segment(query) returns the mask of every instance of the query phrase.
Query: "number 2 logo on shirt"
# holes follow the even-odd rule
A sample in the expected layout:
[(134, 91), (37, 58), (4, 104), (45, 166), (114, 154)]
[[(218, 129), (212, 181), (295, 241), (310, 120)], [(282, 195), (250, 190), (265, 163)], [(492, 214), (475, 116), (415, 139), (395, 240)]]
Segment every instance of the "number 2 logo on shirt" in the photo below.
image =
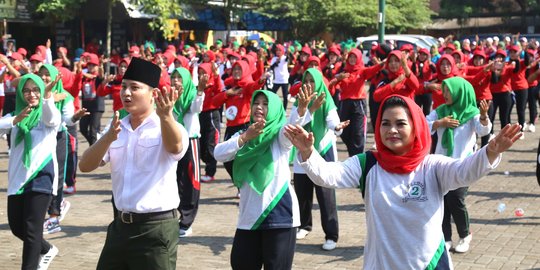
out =
[(427, 197), (425, 194), (425, 184), (418, 182), (414, 182), (410, 184), (409, 185), (408, 190), (404, 191), (404, 198), (402, 199), (404, 203), (410, 201), (408, 200), (414, 201), (418, 201), (420, 202), (427, 201)]

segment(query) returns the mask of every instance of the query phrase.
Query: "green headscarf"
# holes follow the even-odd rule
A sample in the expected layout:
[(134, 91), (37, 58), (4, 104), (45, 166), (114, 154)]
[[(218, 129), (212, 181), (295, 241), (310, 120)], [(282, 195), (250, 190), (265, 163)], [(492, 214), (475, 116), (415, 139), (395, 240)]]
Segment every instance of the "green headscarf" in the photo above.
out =
[(192, 80), (190, 72), (186, 68), (181, 67), (174, 70), (171, 75), (171, 79), (174, 73), (179, 73), (182, 79), (183, 92), (176, 102), (174, 106), (174, 111), (178, 117), (177, 121), (183, 125), (184, 123), (183, 117), (185, 113), (189, 111), (191, 105), (197, 94), (197, 90)]
[[(275, 174), (274, 169), (274, 162), (271, 149), (271, 146), (274, 140), (279, 134), (280, 130), (286, 123), (286, 117), (281, 98), (273, 92), (266, 90), (258, 90), (252, 95), (251, 107), (256, 97), (260, 94), (264, 94), (268, 100), (268, 109), (266, 117), (266, 123), (262, 134), (246, 143), (236, 154), (233, 165), (233, 182), (239, 189), (246, 181), (258, 194), (262, 194), (265, 189), (273, 179)], [(252, 116), (249, 124), (255, 123)]]
[[(55, 105), (60, 112), (62, 113), (63, 109), (65, 105), (66, 104), (73, 101), (74, 99), (72, 95), (63, 88), (63, 85), (62, 80), (59, 80), (57, 84), (52, 88), (52, 93), (55, 94), (65, 94), (66, 96), (63, 100), (56, 102), (55, 101)], [(51, 81), (57, 80), (56, 79), (59, 73), (58, 69), (54, 66), (50, 64), (45, 64), (40, 68), (45, 68), (49, 73)]]
[[(311, 122), (303, 127), (309, 132), (313, 132), (314, 138), (314, 145), (316, 149), (321, 155), (325, 155), (330, 148), (331, 144), (330, 145), (320, 146), (320, 140), (324, 137), (328, 130), (326, 123), (326, 119), (330, 111), (337, 108), (336, 107), (332, 98), (332, 97), (323, 81), (322, 73), (315, 68), (310, 68), (304, 72), (302, 80), (303, 85), (305, 82), (306, 76), (308, 73), (313, 77), (315, 84), (315, 89), (313, 89), (317, 96), (324, 92), (326, 94), (325, 101), (322, 106), (318, 110), (313, 113)], [(307, 108), (312, 106), (313, 102), (312, 100)], [(298, 106), (298, 99), (295, 103), (295, 106)]]
[[(443, 92), (446, 86), (451, 95), (453, 103), (450, 105), (443, 104), (436, 109), (437, 114), (439, 119), (452, 115), (454, 119), (459, 120), (460, 126), (479, 114), (479, 109), (477, 108), (475, 94), (473, 86), (466, 80), (460, 77), (453, 77), (444, 80), (442, 83)], [(446, 128), (443, 134), (441, 143), (443, 147), (447, 149), (447, 156), (451, 157), (453, 155), (454, 143), (454, 135), (453, 128)]]
[(32, 80), (38, 87), (40, 91), (40, 97), (39, 104), (35, 107), (32, 110), (27, 117), (17, 124), (18, 129), (15, 141), (15, 146), (24, 141), (23, 164), (25, 168), (29, 168), (31, 161), (32, 139), (30, 132), (32, 129), (38, 125), (42, 115), (42, 106), (45, 86), (43, 80), (38, 76), (34, 74), (27, 74), (22, 76), (16, 90), (16, 103), (15, 110), (13, 114), (15, 116), (21, 113), (28, 105), (28, 104), (24, 97), (23, 88), (28, 80)]

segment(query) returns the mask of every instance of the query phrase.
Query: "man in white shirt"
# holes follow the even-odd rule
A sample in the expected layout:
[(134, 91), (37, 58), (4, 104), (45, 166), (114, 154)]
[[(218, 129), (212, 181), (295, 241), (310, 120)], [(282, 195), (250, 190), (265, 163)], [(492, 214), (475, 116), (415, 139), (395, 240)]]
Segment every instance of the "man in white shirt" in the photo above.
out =
[(105, 243), (96, 269), (176, 269), (177, 243), (179, 234), (177, 208), (179, 204), (176, 176), (177, 164), (188, 148), (188, 135), (183, 126), (176, 122), (172, 114), (173, 106), (178, 98), (178, 91), (157, 90), (161, 71), (158, 66), (138, 58), (133, 58), (124, 76), (122, 83), (121, 97), (124, 108), (129, 114), (121, 120), (117, 111), (108, 132), (104, 135), (83, 154), (79, 166), (81, 172), (89, 172), (106, 163), (111, 162), (111, 172), (113, 196), (119, 214), (109, 226)]

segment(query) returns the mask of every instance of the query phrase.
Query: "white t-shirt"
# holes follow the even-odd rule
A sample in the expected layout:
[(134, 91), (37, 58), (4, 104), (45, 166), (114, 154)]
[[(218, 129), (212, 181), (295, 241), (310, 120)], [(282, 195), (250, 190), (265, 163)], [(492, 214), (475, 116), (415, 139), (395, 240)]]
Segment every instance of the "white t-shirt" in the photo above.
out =
[[(454, 159), (440, 155), (427, 155), (414, 171), (408, 174), (397, 174), (386, 171), (377, 164), (372, 167), (366, 177), (364, 202), (366, 210), (367, 237), (364, 253), (364, 269), (426, 269), (427, 265), (436, 257), (436, 252), (444, 241), (441, 224), (442, 224), (444, 204), (443, 196), (450, 190), (470, 185), (486, 174), (500, 163), (500, 155), (494, 163), (490, 165), (485, 147), (464, 159)], [(358, 156), (353, 156), (342, 162), (325, 162), (315, 150), (306, 162), (300, 162), (310, 179), (316, 184), (331, 188), (358, 188), (362, 173), (362, 169)], [(448, 257), (450, 269), (453, 267), (451, 261)], [(299, 162), (302, 157), (298, 156)]]
[[(463, 158), (469, 156), (475, 151), (476, 143), (476, 135), (481, 136), (489, 135), (492, 125), (488, 118), (488, 126), (483, 126), (480, 121), (480, 115), (477, 115), (465, 123), (459, 126), (454, 129), (454, 147), (452, 157), (455, 158)], [(447, 155), (447, 149), (442, 146), (442, 137), (446, 128), (441, 127), (436, 130), (438, 138), (435, 154)], [(434, 109), (426, 118), (430, 130), (432, 130), (432, 126), (434, 121), (438, 120), (437, 112)]]
[(274, 78), (273, 83), (276, 84), (288, 84), (289, 77), (288, 64), (286, 60), (286, 56), (283, 56), (278, 60), (278, 57), (273, 57), (270, 64), (271, 66), (275, 63), (278, 62), (278, 64), (274, 69)]
[(24, 142), (17, 144), (14, 143), (19, 129), (18, 126), (13, 126), (12, 124), (15, 117), (8, 114), (0, 119), (0, 129), (3, 133), (12, 130), (11, 135), (12, 142), (8, 168), (8, 189), (7, 194), (12, 195), (16, 194), (22, 190), (25, 185), (36, 172), (42, 169), (40, 168), (46, 160), (52, 157), (54, 168), (54, 179), (52, 185), (52, 194), (57, 195), (58, 168), (56, 154), (56, 147), (57, 141), (56, 137), (61, 121), (61, 117), (60, 113), (54, 104), (54, 98), (43, 99), (42, 108), (42, 114), (41, 119), (37, 126), (32, 129), (30, 133), (32, 138), (31, 163), (28, 169), (24, 167), (22, 163), (24, 150)]

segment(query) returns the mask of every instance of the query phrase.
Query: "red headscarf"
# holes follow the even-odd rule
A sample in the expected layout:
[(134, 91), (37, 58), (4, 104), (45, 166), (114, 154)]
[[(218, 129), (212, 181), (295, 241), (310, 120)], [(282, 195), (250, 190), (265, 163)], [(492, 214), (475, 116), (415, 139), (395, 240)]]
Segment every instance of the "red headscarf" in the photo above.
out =
[(305, 62), (303, 65), (303, 67), (304, 71), (308, 69), (310, 64), (310, 63), (315, 62), (317, 63), (317, 67), (316, 68), (320, 71), (321, 71), (321, 67), (320, 60), (317, 56), (310, 56)]
[(340, 50), (338, 46), (332, 45), (328, 50), (328, 54), (333, 53), (337, 55), (339, 57), (341, 54)]
[(177, 60), (180, 62), (181, 66), (189, 70), (189, 60), (185, 57), (181, 55), (179, 55), (176, 57), (176, 61)]
[(246, 61), (249, 65), (250, 69), (250, 73), (252, 74), (257, 71), (256, 61), (258, 60), (251, 55), (247, 54), (242, 57), (242, 60)]
[(210, 50), (206, 51), (205, 53), (208, 57), (210, 62), (211, 62), (215, 61), (216, 57), (214, 52)]
[[(456, 65), (453, 57), (449, 54), (445, 54), (439, 59), (436, 65), (437, 75), (437, 79), (440, 83), (441, 82), (445, 79), (453, 77), (457, 75), (458, 73)], [(450, 62), (451, 66), (451, 71), (449, 74), (445, 75), (442, 74), (440, 69), (441, 65), (441, 64), (444, 59), (448, 60)]]
[(359, 71), (359, 70), (363, 68), (363, 60), (361, 51), (355, 48), (350, 51), (349, 56), (349, 58), (351, 54), (354, 54), (356, 56), (357, 60), (355, 65), (354, 66), (349, 64), (348, 58), (347, 57), (345, 71), (350, 73)]
[(244, 88), (245, 86), (253, 81), (251, 73), (249, 64), (245, 61), (243, 60), (238, 60), (233, 66), (233, 70), (235, 66), (240, 66), (242, 73), (240, 80), (233, 79), (233, 87), (236, 86), (240, 86), (238, 87)]
[(399, 61), (400, 61), (402, 53), (398, 50), (393, 50), (388, 54), (386, 63), (385, 64), (385, 69), (388, 73), (388, 79), (392, 81), (393, 80), (400, 76), (400, 75), (404, 73), (404, 71), (401, 65), (401, 63), (399, 69), (397, 72), (393, 72), (389, 69), (388, 65), (392, 56), (396, 57), (398, 60)]
[(198, 67), (200, 70), (204, 70), (205, 74), (207, 74), (209, 77), (206, 87), (213, 85), (214, 79), (214, 74), (212, 71), (212, 66), (211, 68), (212, 63), (203, 63), (198, 66)]
[(44, 59), (46, 57), (47, 47), (46, 47), (42, 45), (38, 45), (36, 48), (35, 53), (38, 53), (42, 55)]
[(407, 105), (413, 123), (409, 123), (413, 128), (412, 132), (414, 133), (413, 146), (409, 152), (401, 156), (395, 154), (383, 144), (380, 132), (381, 120), (383, 113), (383, 109), (379, 110), (376, 122), (375, 131), (375, 139), (377, 150), (373, 153), (379, 165), (385, 170), (391, 173), (402, 174), (407, 174), (415, 170), (417, 167), (429, 153), (431, 145), (431, 137), (428, 124), (421, 108), (411, 99), (400, 95), (389, 95), (381, 104), (381, 109), (387, 100), (392, 97), (398, 97), (404, 100)]
[(312, 52), (310, 48), (306, 46), (304, 46), (303, 48), (302, 46), (301, 52), (302, 52), (308, 55), (308, 56), (312, 56)]
[[(425, 48), (421, 48), (418, 52), (419, 53), (423, 53), (427, 55), (428, 56), (425, 61), (429, 60), (431, 57), (431, 55), (429, 49)], [(418, 60), (418, 57), (417, 58)]]

